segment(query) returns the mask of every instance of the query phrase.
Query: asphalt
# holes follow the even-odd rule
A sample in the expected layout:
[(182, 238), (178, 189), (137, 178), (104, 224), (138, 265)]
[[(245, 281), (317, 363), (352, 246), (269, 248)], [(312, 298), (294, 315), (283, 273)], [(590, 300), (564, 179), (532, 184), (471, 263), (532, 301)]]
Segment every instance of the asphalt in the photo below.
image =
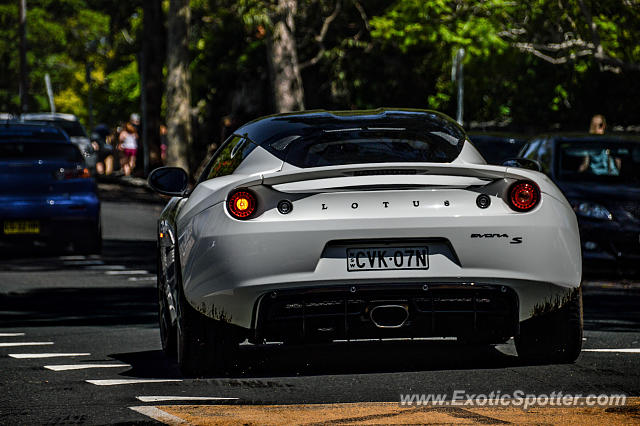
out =
[(102, 201), (119, 202), (134, 202), (155, 204), (164, 205), (168, 201), (169, 197), (164, 197), (154, 192), (149, 186), (146, 179), (138, 177), (114, 175), (107, 176), (99, 175), (96, 179), (99, 197)]

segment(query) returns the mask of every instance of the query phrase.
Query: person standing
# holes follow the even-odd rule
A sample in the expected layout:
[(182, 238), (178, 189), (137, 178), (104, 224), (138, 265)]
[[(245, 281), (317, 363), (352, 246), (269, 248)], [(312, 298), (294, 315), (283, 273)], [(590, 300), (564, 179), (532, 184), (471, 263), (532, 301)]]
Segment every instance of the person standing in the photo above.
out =
[(98, 154), (98, 161), (96, 164), (96, 172), (99, 174), (109, 175), (113, 172), (114, 152), (112, 142), (113, 138), (112, 133), (106, 124), (98, 124), (93, 130), (91, 134), (91, 142), (94, 149)]
[(119, 149), (122, 153), (121, 162), (121, 166), (125, 176), (130, 176), (134, 171), (136, 164), (137, 146), (138, 134), (133, 123), (129, 120), (125, 125), (119, 136)]
[[(596, 153), (596, 152), (591, 153), (583, 163), (579, 171), (584, 171), (589, 167), (592, 174), (596, 175), (619, 176), (622, 163), (621, 158), (613, 154), (609, 148), (605, 148)], [(590, 125), (589, 134), (604, 135), (606, 130), (606, 118), (601, 114), (597, 114), (592, 117)]]

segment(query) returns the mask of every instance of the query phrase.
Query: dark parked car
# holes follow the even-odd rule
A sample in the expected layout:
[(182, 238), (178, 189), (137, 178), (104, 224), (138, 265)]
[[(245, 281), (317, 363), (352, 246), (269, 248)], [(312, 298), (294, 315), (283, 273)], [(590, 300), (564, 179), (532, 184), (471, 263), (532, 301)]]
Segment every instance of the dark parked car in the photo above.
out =
[(507, 133), (501, 133), (469, 132), (468, 136), (472, 143), (480, 152), (486, 160), (488, 164), (500, 165), (504, 161), (508, 159), (517, 157), (521, 149), (526, 142), (526, 138), (520, 135), (516, 135)]
[(616, 267), (619, 272), (638, 271), (640, 258), (640, 139), (615, 135), (555, 134), (533, 138), (522, 150), (519, 156), (538, 161), (543, 170), (563, 191), (577, 215), (580, 229), (583, 258), (585, 267), (603, 266)]
[(29, 124), (12, 121), (0, 122), (0, 220), (2, 227), (0, 234), (0, 248), (53, 246), (73, 249), (82, 253), (98, 253), (101, 248), (100, 204), (96, 191), (96, 185), (90, 174), (80, 150), (69, 139), (66, 133), (57, 127), (44, 124)]

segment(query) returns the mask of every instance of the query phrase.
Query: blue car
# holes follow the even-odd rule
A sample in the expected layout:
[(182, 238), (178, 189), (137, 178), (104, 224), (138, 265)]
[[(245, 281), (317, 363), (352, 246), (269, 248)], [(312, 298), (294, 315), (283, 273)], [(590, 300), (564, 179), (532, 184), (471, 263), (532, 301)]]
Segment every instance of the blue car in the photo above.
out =
[(100, 203), (95, 182), (87, 168), (80, 150), (71, 141), (63, 130), (48, 124), (29, 124), (7, 121), (0, 123), (0, 222), (2, 227), (0, 234), (0, 248), (11, 248), (19, 246), (32, 248), (39, 247), (60, 248), (85, 254), (100, 253), (102, 244), (100, 213)]

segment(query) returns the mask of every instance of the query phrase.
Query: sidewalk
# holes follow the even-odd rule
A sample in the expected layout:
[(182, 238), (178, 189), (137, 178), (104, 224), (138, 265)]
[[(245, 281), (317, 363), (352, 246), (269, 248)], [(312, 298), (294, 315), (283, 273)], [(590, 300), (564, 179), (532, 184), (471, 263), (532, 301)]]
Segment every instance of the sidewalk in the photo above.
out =
[(120, 202), (138, 202), (164, 205), (169, 200), (151, 190), (148, 185), (146, 179), (129, 176), (117, 176), (111, 175), (109, 176), (99, 175), (95, 177), (98, 189), (98, 194), (101, 201)]

